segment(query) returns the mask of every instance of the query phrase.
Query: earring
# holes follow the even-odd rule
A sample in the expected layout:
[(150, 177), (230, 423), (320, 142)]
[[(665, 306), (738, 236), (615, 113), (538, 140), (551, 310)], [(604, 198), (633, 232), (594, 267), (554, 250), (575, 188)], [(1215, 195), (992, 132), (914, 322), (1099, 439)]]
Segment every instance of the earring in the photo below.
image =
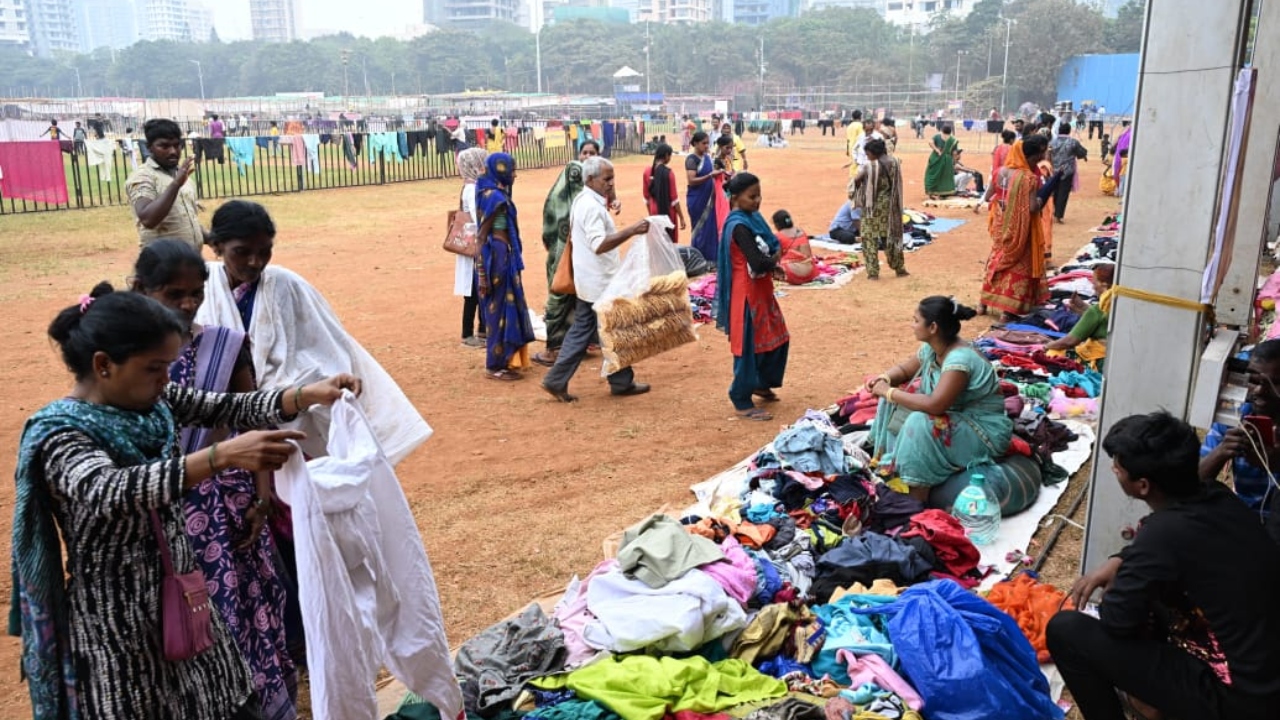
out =
[(108, 371), (104, 370), (101, 372), (101, 376), (105, 378), (106, 377), (108, 377)]

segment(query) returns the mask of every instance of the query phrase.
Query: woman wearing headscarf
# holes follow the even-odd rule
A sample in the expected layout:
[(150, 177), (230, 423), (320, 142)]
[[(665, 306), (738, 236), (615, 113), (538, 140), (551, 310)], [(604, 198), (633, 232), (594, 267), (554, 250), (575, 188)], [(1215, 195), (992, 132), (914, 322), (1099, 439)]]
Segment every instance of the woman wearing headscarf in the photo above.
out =
[(883, 249), (890, 266), (899, 277), (908, 276), (903, 251), (902, 192), (901, 170), (898, 161), (888, 153), (884, 140), (870, 139), (863, 148), (869, 161), (860, 167), (854, 179), (850, 199), (861, 214), (861, 230), (862, 244), (868, 279), (875, 280), (879, 277), (879, 250)]
[(679, 197), (674, 173), (668, 168), (673, 154), (673, 148), (665, 142), (657, 146), (651, 166), (644, 171), (642, 192), (648, 206), (648, 213), (652, 215), (668, 217), (672, 222), (672, 227), (666, 231), (674, 244), (679, 242), (679, 230), (687, 227)]
[(547, 253), (546, 268), (548, 295), (544, 316), (547, 337), (545, 350), (535, 354), (532, 361), (547, 367), (554, 366), (560, 348), (572, 324), (576, 296), (551, 292), (551, 286), (568, 241), (570, 232), (570, 218), (573, 201), (585, 186), (581, 161), (570, 161), (548, 193), (543, 210), (542, 240)]
[(760, 180), (746, 171), (736, 174), (729, 185), (731, 211), (726, 221), (718, 252), (717, 275), (720, 279), (715, 300), (716, 327), (728, 334), (733, 357), (734, 378), (729, 390), (729, 396), (739, 416), (748, 420), (771, 421), (772, 415), (754, 404), (754, 396), (765, 402), (775, 402), (779, 399), (773, 389), (782, 386), (789, 350), (789, 333), (774, 292), (773, 275), (781, 256), (780, 243), (759, 211), (761, 201)]
[[(485, 347), (486, 326), (483, 314), (479, 315), (479, 337), (475, 331), (479, 299), (478, 280), (476, 273), (475, 258), (456, 254), (454, 295), (464, 297), (462, 321), (462, 345), (470, 347)], [(488, 155), (484, 148), (470, 148), (459, 153), (457, 160), (459, 174), (464, 183), (460, 197), (460, 209), (476, 221), (476, 183), (486, 170), (485, 161)]]
[(1047, 228), (1041, 217), (1042, 208), (1061, 176), (1055, 175), (1042, 189), (1036, 166), (1046, 153), (1048, 141), (1037, 135), (1015, 143), (1009, 152), (1003, 168), (991, 184), (995, 188), (987, 197), (1001, 198), (991, 203), (991, 223), (992, 249), (982, 290), (979, 313), (991, 308), (1002, 311), (1006, 319), (1027, 314), (1046, 299), (1045, 233)]
[(717, 217), (717, 204), (723, 202), (723, 181), (724, 171), (714, 169), (713, 160), (709, 152), (710, 140), (705, 132), (697, 131), (692, 138), (693, 153), (686, 157), (685, 166), (687, 177), (687, 197), (689, 205), (689, 217), (693, 225), (691, 233), (691, 243), (708, 261), (718, 257), (721, 221)]
[(514, 159), (506, 153), (492, 153), (486, 160), (487, 172), (476, 183), (479, 230), (478, 238), (481, 245), (480, 262), (477, 269), (480, 295), (488, 333), (486, 363), (487, 378), (512, 382), (523, 377), (515, 370), (529, 367), (528, 346), (535, 338), (522, 285), (521, 273), (524, 267), (515, 206), (510, 193), (517, 174)]

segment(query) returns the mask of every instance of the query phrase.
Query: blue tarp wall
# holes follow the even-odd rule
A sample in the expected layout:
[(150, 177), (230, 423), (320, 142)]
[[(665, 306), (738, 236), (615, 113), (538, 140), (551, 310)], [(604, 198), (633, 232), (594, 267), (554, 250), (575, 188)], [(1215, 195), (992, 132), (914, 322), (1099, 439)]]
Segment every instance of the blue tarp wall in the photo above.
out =
[(1133, 115), (1139, 72), (1139, 54), (1129, 54), (1081, 55), (1070, 58), (1064, 65), (1060, 72), (1057, 85), (1057, 99), (1061, 101), (1070, 100), (1078, 110), (1085, 101), (1094, 101), (1098, 106), (1105, 107), (1109, 115)]

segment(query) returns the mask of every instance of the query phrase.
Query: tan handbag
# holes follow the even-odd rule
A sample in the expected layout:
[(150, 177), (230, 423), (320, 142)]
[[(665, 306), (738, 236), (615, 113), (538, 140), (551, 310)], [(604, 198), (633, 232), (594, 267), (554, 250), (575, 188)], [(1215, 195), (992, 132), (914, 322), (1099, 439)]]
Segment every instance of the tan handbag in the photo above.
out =
[(563, 295), (576, 295), (576, 287), (574, 281), (572, 254), (572, 230), (571, 230), (549, 289), (553, 293)]
[(468, 212), (462, 209), (460, 203), (459, 209), (449, 211), (447, 220), (448, 224), (448, 230), (443, 243), (443, 249), (448, 252), (473, 258), (477, 257), (479, 250), (476, 225)]

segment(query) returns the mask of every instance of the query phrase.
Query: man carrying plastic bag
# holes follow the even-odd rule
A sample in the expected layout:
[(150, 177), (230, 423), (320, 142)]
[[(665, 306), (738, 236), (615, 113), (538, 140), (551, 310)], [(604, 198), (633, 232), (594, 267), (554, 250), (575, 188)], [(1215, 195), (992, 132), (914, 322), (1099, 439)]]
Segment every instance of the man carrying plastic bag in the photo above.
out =
[(607, 375), (659, 354), (696, 340), (688, 291), (688, 279), (683, 261), (666, 233), (673, 225), (667, 217), (654, 216), (647, 219), (649, 228), (645, 237), (630, 248), (619, 269), (595, 304), (603, 355), (602, 374)]
[[(631, 238), (649, 233), (650, 223), (644, 220), (618, 231), (609, 215), (606, 198), (612, 197), (614, 186), (614, 169), (612, 163), (600, 156), (593, 156), (583, 162), (583, 174), (586, 187), (574, 201), (571, 213), (570, 235), (566, 252), (570, 254), (572, 276), (577, 302), (574, 313), (574, 322), (564, 340), (555, 364), (543, 379), (542, 388), (560, 402), (575, 402), (577, 397), (568, 393), (568, 384), (586, 354), (588, 345), (596, 341), (598, 336), (597, 317), (594, 306), (603, 296), (614, 278), (621, 271), (623, 262), (618, 249)], [(626, 396), (643, 394), (651, 390), (649, 385), (635, 382), (633, 369), (627, 367), (615, 370), (607, 376), (612, 396)]]

